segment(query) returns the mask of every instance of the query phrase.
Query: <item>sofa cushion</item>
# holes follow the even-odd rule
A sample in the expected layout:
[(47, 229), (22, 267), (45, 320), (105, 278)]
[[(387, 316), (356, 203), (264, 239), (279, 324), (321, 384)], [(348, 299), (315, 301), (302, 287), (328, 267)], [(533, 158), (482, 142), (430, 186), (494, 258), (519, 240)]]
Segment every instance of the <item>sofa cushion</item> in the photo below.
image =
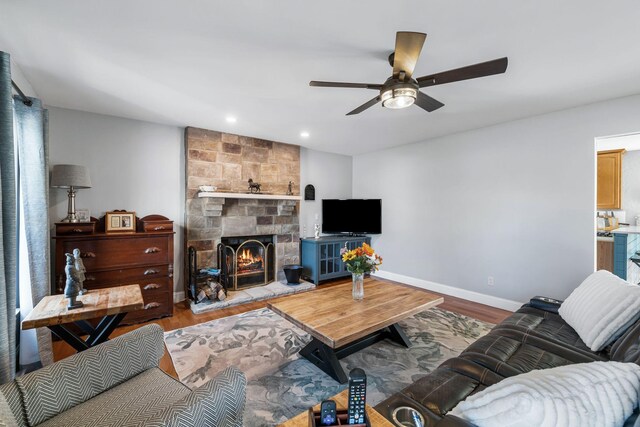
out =
[(582, 426), (612, 427), (622, 425), (632, 414), (637, 405), (640, 392), (640, 366), (632, 363), (606, 362), (593, 362), (533, 371), (506, 379), (471, 396), (454, 408), (451, 413), (480, 426), (527, 426), (531, 425), (548, 426)]
[(611, 346), (610, 355), (611, 360), (615, 361), (636, 363), (640, 365), (640, 321), (638, 321), (633, 325)]
[(590, 275), (569, 296), (562, 304), (559, 310), (560, 316), (573, 328), (592, 351), (599, 351), (615, 340), (632, 324), (640, 318), (640, 286), (632, 285), (607, 271), (601, 270)]
[[(15, 381), (13, 381), (8, 383), (0, 385), (0, 393), (4, 398), (15, 420), (16, 424), (20, 427), (26, 427), (28, 426), (20, 392)], [(4, 420), (1, 417), (0, 420)]]
[(494, 329), (488, 334), (478, 339), (464, 350), (461, 357), (472, 361), (488, 368), (502, 376), (512, 376), (538, 369), (544, 369), (576, 363), (581, 363), (599, 360), (606, 360), (594, 354), (589, 355), (528, 334), (522, 331), (507, 329)]
[(156, 367), (164, 352), (163, 331), (161, 327), (155, 324), (150, 324), (108, 341), (16, 379), (15, 381), (20, 389), (27, 418), (30, 425), (37, 425), (131, 378), (152, 367)]
[(590, 353), (592, 352), (581, 339), (575, 330), (564, 321), (559, 315), (525, 305), (495, 327), (498, 328), (506, 328), (526, 331), (531, 334), (569, 346), (584, 350)]
[(243, 427), (243, 416), (246, 398), (246, 377), (241, 371), (234, 367), (228, 367), (202, 386), (194, 390), (181, 399), (145, 421), (145, 427), (183, 427), (206, 426), (229, 427)]
[(458, 358), (453, 358), (446, 361), (430, 374), (418, 380), (409, 386), (377, 405), (375, 409), (389, 420), (394, 409), (400, 406), (408, 406), (417, 409), (423, 416), (428, 426), (434, 425), (451, 409), (456, 406), (458, 402), (475, 393), (484, 389), (489, 385), (497, 383), (504, 378), (491, 371), (470, 361)]
[(8, 402), (2, 393), (0, 393), (0, 426), (5, 427), (17, 427), (18, 423), (12, 411)]
[(166, 374), (158, 368), (152, 368), (117, 386), (46, 421), (37, 427), (45, 427), (61, 426), (70, 427), (89, 426), (134, 427), (147, 425), (146, 421), (170, 405), (191, 393), (190, 389)]

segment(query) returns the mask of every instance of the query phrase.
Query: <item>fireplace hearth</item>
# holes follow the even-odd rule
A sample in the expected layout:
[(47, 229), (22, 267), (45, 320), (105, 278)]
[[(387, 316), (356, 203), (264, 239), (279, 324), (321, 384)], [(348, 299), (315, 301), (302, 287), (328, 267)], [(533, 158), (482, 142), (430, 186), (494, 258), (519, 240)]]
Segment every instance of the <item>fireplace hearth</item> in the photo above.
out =
[(257, 236), (243, 236), (223, 237), (217, 247), (217, 259), (220, 270), (220, 281), (227, 290), (239, 290), (267, 284), (275, 280), (275, 249), (273, 235), (259, 235)]

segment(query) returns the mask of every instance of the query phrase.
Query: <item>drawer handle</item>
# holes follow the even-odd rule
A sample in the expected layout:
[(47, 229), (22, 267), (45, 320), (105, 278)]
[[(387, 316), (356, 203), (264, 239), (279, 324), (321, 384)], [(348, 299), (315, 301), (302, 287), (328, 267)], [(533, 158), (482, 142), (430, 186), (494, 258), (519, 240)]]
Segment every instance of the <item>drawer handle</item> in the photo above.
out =
[(153, 269), (148, 269), (142, 274), (147, 275), (159, 274), (159, 270)]
[(166, 228), (163, 226), (158, 226), (154, 228), (154, 231), (164, 230)]
[(154, 247), (148, 247), (144, 252), (145, 254), (149, 254), (156, 253), (160, 252), (160, 248)]
[(85, 275), (85, 281), (96, 281), (96, 280), (95, 276), (91, 275)]
[(144, 307), (145, 310), (156, 308), (160, 307), (161, 305), (162, 304), (155, 302), (151, 302), (153, 303), (146, 304)]
[(83, 252), (85, 253), (81, 253), (81, 258), (96, 258), (96, 254), (92, 252)]
[(78, 228), (76, 228), (72, 230), (74, 233), (82, 233), (83, 230)]
[(153, 283), (147, 285), (142, 289), (146, 290), (157, 289), (161, 288), (161, 286), (157, 284)]

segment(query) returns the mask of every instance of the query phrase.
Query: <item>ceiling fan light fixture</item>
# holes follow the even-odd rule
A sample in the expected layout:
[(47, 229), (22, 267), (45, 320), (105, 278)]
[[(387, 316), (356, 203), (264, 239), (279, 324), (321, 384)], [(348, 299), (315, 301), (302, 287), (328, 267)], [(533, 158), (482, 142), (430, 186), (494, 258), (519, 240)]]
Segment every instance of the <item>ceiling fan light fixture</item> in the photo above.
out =
[(400, 109), (408, 107), (414, 104), (417, 96), (417, 90), (413, 88), (400, 88), (394, 89), (390, 88), (381, 94), (381, 98), (383, 107), (387, 108), (396, 109)]

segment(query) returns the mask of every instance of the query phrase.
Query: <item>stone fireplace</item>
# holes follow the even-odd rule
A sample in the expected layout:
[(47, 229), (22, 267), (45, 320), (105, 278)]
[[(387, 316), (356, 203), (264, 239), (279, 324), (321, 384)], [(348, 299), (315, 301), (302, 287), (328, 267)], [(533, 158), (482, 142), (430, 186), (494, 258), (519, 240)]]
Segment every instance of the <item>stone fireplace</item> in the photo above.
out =
[[(218, 253), (220, 245), (237, 253), (238, 239), (255, 240), (265, 245), (262, 263), (267, 273), (266, 280), (282, 280), (284, 276), (282, 270), (284, 264), (299, 264), (299, 216), (300, 147), (272, 141), (189, 127), (185, 129), (186, 173), (186, 213), (185, 248), (192, 246), (197, 250), (197, 268), (211, 267), (223, 269), (222, 258)], [(232, 270), (232, 282), (225, 278), (228, 289), (256, 286), (249, 277), (255, 278), (260, 275), (255, 272)], [(208, 197), (199, 197), (198, 188), (202, 185), (212, 185), (217, 187), (216, 191)], [(249, 178), (261, 184), (262, 194), (250, 194), (247, 182)], [(241, 258), (240, 264), (257, 267), (257, 260), (249, 255), (246, 259)], [(270, 249), (273, 253), (273, 260), (263, 259)], [(293, 195), (287, 195), (288, 185), (291, 180)]]

